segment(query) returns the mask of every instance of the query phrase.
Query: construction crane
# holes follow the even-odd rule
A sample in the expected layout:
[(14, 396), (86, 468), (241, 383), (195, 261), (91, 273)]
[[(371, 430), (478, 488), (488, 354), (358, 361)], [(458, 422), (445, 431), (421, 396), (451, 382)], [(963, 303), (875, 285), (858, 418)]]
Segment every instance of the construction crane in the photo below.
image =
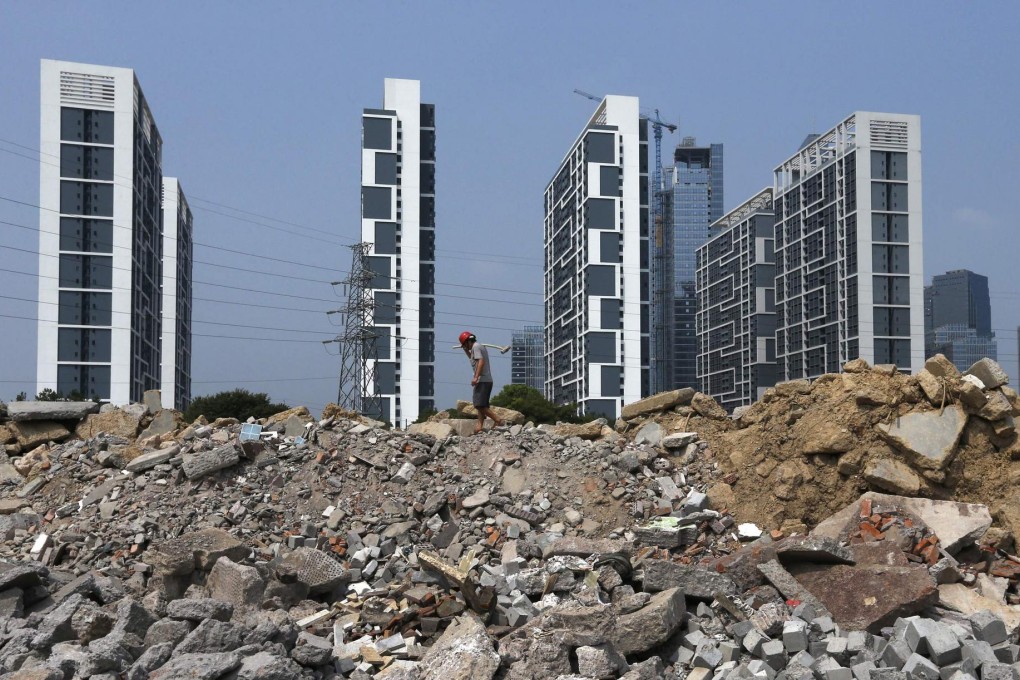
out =
[[(654, 349), (653, 354), (658, 358), (655, 363), (661, 363), (662, 368), (652, 371), (653, 392), (664, 391), (671, 380), (666, 374), (671, 373), (668, 343), (669, 329), (671, 322), (670, 297), (672, 293), (672, 272), (667, 270), (666, 263), (672, 244), (672, 237), (665, 232), (663, 209), (665, 187), (663, 186), (661, 152), (662, 131), (664, 127), (671, 133), (675, 132), (679, 126), (661, 120), (659, 110), (655, 109), (653, 114), (641, 111), (640, 116), (648, 121), (652, 126), (655, 143), (655, 164), (653, 178), (655, 188), (652, 214), (654, 226), (654, 258), (655, 278), (653, 308), (654, 328), (653, 339)], [(574, 89), (574, 92), (592, 101), (600, 102), (604, 99), (579, 89)]]

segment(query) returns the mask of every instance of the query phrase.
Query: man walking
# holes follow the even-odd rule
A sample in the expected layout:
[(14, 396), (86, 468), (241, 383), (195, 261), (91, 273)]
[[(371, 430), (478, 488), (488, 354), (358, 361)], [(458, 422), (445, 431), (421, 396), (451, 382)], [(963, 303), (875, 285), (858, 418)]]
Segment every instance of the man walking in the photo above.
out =
[(493, 383), (487, 348), (478, 342), (475, 335), (468, 331), (463, 331), (459, 337), (460, 345), (470, 360), (474, 371), (471, 383), (473, 387), (473, 397), (472, 402), (478, 414), (478, 422), (475, 428), (475, 433), (482, 432), (485, 418), (490, 417), (498, 428), (504, 424), (492, 411), (490, 407), (490, 400)]

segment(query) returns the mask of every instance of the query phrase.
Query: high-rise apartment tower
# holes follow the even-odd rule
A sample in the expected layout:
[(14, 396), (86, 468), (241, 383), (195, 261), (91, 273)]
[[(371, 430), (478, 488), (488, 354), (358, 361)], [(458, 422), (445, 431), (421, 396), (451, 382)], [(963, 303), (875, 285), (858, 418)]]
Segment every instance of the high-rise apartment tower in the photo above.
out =
[[(161, 316), (163, 272), (162, 140), (132, 69), (45, 60), (41, 62), (39, 311), (37, 388), (98, 398), (118, 404), (141, 400), (145, 390), (160, 388), (174, 393), (174, 385), (162, 385), (161, 346), (164, 342)], [(182, 340), (190, 349), (190, 336)]]
[(697, 250), (697, 332), (698, 344), (697, 371), (701, 391), (710, 395), (728, 410), (751, 404), (761, 396), (765, 389), (775, 384), (775, 278), (773, 190), (766, 188), (712, 224), (709, 240)]
[(163, 405), (183, 412), (191, 403), (191, 330), (192, 318), (193, 216), (180, 183), (176, 178), (164, 177), (162, 189), (163, 225), (161, 380), (161, 397)]
[(860, 357), (874, 364), (894, 364), (902, 371), (919, 371), (924, 361), (921, 147), (920, 117), (915, 115), (855, 112), (822, 135), (810, 135), (798, 152), (774, 169), (777, 341), (777, 379), (811, 378), (839, 370), (845, 361)]
[(647, 121), (640, 118), (638, 98), (610, 95), (603, 99), (569, 150), (546, 189), (544, 203), (546, 396), (557, 404), (577, 403), (582, 412), (618, 416), (623, 404), (638, 400), (649, 391), (649, 230)]
[(435, 324), (435, 105), (420, 103), (420, 81), (385, 78), (383, 108), (363, 110), (361, 240), (373, 244), (366, 264), (374, 274), (371, 286), (374, 305), (373, 326), (375, 341), (368, 343), (369, 361), (375, 371), (374, 395), (380, 397), (381, 411), (372, 415), (402, 428), (415, 421), (420, 411), (434, 408)]

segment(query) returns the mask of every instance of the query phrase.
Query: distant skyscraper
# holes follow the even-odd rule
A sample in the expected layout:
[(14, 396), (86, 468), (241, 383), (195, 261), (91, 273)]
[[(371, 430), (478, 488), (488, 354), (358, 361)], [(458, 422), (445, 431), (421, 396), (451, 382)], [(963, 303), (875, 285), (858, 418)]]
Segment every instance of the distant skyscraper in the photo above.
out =
[(435, 105), (420, 102), (420, 82), (416, 80), (385, 79), (383, 109), (364, 109), (362, 147), (362, 240), (373, 245), (367, 264), (375, 275), (372, 283), (375, 308), (373, 323), (377, 338), (370, 361), (375, 371), (374, 395), (381, 397), (381, 413), (369, 414), (402, 428), (416, 420), (420, 411), (434, 408), (435, 304)]
[(612, 95), (605, 97), (570, 148), (545, 191), (544, 203), (546, 396), (557, 404), (577, 403), (583, 412), (616, 417), (625, 403), (636, 401), (649, 392), (649, 246), (647, 122), (640, 117), (638, 98)]
[(673, 166), (665, 170), (664, 218), (672, 240), (672, 270), (673, 274), (672, 315), (672, 332), (667, 344), (671, 349), (669, 358), (671, 373), (670, 383), (662, 388), (698, 387), (697, 364), (698, 345), (696, 328), (697, 298), (695, 289), (696, 273), (696, 251), (708, 238), (709, 226), (723, 216), (723, 144), (698, 146), (695, 138), (687, 136), (675, 150)]
[[(40, 236), (37, 388), (98, 398), (118, 404), (141, 401), (144, 391), (158, 388), (177, 397), (176, 382), (163, 383), (161, 346), (164, 342), (161, 315), (163, 271), (162, 141), (146, 100), (131, 69), (42, 60), (40, 148), (44, 159), (59, 157), (59, 163), (40, 162)], [(190, 337), (172, 341), (190, 348)]]
[(796, 153), (776, 168), (774, 186), (776, 272), (777, 362), (778, 380), (816, 377), (827, 372), (838, 372), (845, 361), (859, 357), (876, 364), (896, 364), (901, 371), (917, 371), (923, 364), (923, 272), (921, 190), (921, 135), (919, 115), (856, 112), (822, 135), (811, 135)]
[(193, 218), (182, 188), (176, 178), (164, 177), (162, 189), (163, 217), (162, 333), (161, 350), (161, 398), (164, 405), (182, 411), (187, 409), (191, 401), (191, 358)]
[(697, 251), (697, 332), (698, 344), (697, 371), (701, 391), (710, 395), (728, 410), (753, 403), (776, 381), (775, 334), (775, 278), (773, 190), (768, 187), (712, 224), (710, 238)]
[(528, 385), (544, 393), (545, 383), (544, 328), (540, 326), (526, 326), (522, 330), (513, 332), (511, 347), (511, 383)]
[(997, 359), (997, 346), (991, 326), (991, 312), (988, 278), (967, 270), (954, 270), (934, 277), (931, 285), (924, 288), (925, 352), (928, 357), (938, 353), (945, 354), (960, 370), (965, 370), (976, 361), (983, 358)]

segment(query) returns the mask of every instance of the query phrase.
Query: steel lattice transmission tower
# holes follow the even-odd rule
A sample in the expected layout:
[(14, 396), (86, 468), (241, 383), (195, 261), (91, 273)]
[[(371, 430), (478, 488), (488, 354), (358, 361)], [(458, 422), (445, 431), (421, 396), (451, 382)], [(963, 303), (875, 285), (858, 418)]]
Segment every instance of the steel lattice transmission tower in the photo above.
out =
[(352, 251), (352, 265), (348, 276), (338, 283), (342, 284), (346, 300), (345, 306), (339, 310), (343, 320), (343, 332), (333, 340), (339, 344), (340, 366), (338, 397), (337, 402), (340, 407), (371, 417), (379, 417), (382, 411), (380, 398), (376, 393), (374, 361), (369, 360), (376, 358), (376, 343), (379, 336), (374, 328), (375, 303), (371, 292), (373, 273), (367, 266), (367, 257), (372, 247), (372, 243), (362, 242), (348, 246)]

